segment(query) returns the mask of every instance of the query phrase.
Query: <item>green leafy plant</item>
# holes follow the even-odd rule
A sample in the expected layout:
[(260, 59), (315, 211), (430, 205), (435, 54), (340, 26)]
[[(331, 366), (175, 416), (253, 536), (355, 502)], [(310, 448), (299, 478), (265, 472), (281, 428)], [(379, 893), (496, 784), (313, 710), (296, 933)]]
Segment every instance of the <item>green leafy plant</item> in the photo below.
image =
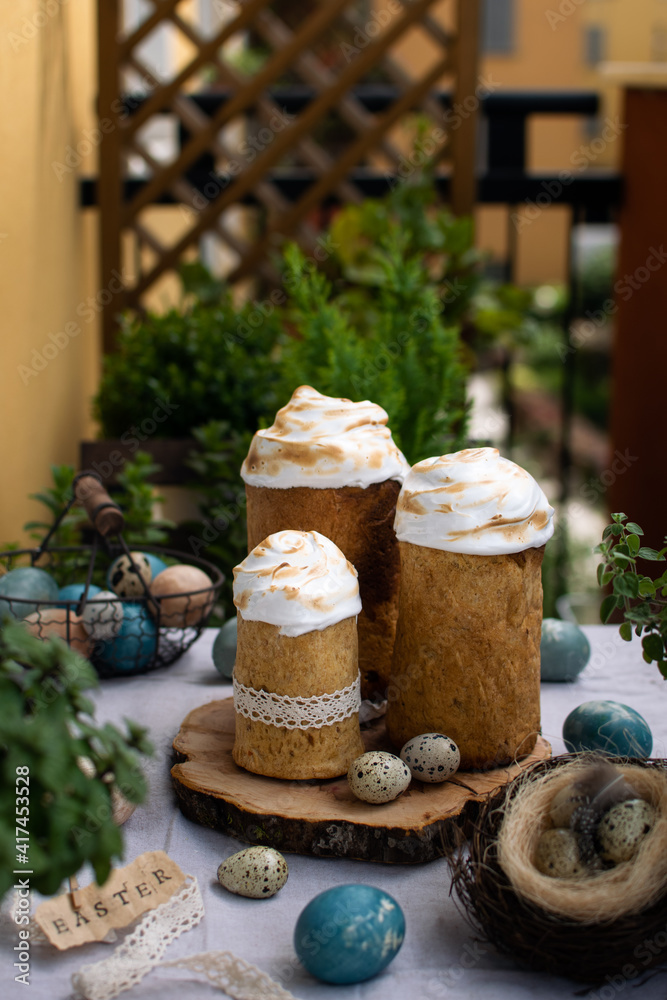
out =
[[(127, 720), (125, 733), (111, 724), (95, 725), (93, 704), (84, 693), (98, 684), (92, 665), (57, 639), (43, 641), (32, 636), (19, 623), (6, 623), (0, 634), (0, 897), (15, 883), (14, 870), (30, 870), (30, 888), (46, 894), (56, 893), (63, 879), (75, 874), (85, 862), (91, 862), (99, 885), (107, 879), (113, 862), (122, 856), (122, 834), (111, 818), (111, 792), (116, 787), (131, 802), (143, 801), (147, 785), (141, 771), (141, 755), (153, 752), (142, 728)], [(90, 760), (95, 773), (87, 777), (81, 770), (81, 757)]]
[(602, 542), (594, 549), (604, 557), (596, 572), (600, 587), (612, 586), (612, 593), (607, 595), (602, 602), (600, 613), (601, 620), (606, 624), (617, 610), (622, 611), (624, 620), (619, 629), (621, 637), (628, 642), (632, 639), (632, 633), (642, 637), (643, 659), (649, 663), (655, 661), (663, 677), (667, 680), (667, 571), (656, 579), (641, 572), (641, 562), (663, 562), (667, 553), (667, 545), (659, 551), (642, 545), (640, 541), (643, 531), (639, 525), (629, 521), (624, 513), (614, 513), (610, 524), (604, 528)]
[(474, 223), (470, 217), (456, 217), (439, 202), (434, 164), (428, 164), (406, 181), (397, 184), (384, 199), (367, 199), (359, 205), (348, 205), (337, 214), (332, 223), (330, 233), (339, 269), (328, 267), (328, 273), (335, 283), (345, 282), (351, 290), (350, 299), (360, 298), (354, 287), (371, 289), (384, 283), (387, 275), (377, 261), (377, 248), (384, 246), (396, 231), (401, 232), (405, 257), (418, 257), (440, 302), (444, 324), (460, 323), (464, 343), (478, 350), (496, 342), (511, 347), (531, 341), (537, 325), (532, 312), (532, 292), (514, 285), (484, 278), (485, 255), (475, 247)]
[(234, 428), (255, 430), (260, 418), (275, 411), (278, 401), (276, 389), (280, 376), (275, 362), (282, 331), (280, 319), (273, 304), (260, 313), (252, 302), (235, 310), (230, 294), (199, 265), (191, 265), (183, 274), (185, 299), (182, 308), (135, 318), (125, 317), (119, 337), (117, 352), (105, 356), (100, 388), (94, 402), (94, 414), (101, 424), (102, 437), (119, 438), (151, 416), (158, 400), (169, 404), (169, 416), (157, 426), (156, 435), (171, 438), (191, 438), (193, 428), (207, 424), (210, 420), (228, 420)]
[(286, 249), (286, 283), (291, 292), (289, 316), (298, 335), (284, 347), (282, 365), (285, 399), (300, 383), (308, 383), (328, 395), (372, 400), (387, 409), (391, 431), (411, 463), (440, 450), (454, 450), (464, 442), (466, 433), (465, 370), (461, 358), (458, 325), (445, 325), (438, 296), (420, 257), (407, 254), (405, 239), (393, 229), (384, 244), (373, 251), (372, 260), (383, 279), (374, 286), (362, 309), (358, 300), (351, 305), (349, 295), (335, 296), (330, 282), (321, 272), (308, 269), (302, 252), (293, 244)]
[(137, 546), (144, 544), (162, 545), (168, 541), (168, 530), (174, 527), (173, 522), (165, 519), (156, 519), (154, 515), (154, 507), (164, 499), (157, 495), (149, 482), (149, 477), (159, 470), (160, 466), (152, 461), (151, 456), (147, 453), (138, 451), (132, 461), (127, 461), (116, 477), (120, 488), (114, 498), (124, 512), (125, 518), (124, 536), (128, 545)]

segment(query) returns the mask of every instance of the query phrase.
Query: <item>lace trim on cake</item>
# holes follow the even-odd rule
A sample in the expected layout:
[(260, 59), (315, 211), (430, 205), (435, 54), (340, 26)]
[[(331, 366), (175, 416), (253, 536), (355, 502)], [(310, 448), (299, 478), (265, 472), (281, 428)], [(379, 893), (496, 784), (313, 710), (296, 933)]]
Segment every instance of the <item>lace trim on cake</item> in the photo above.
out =
[(343, 721), (358, 712), (361, 704), (360, 679), (359, 674), (356, 680), (348, 686), (340, 690), (310, 697), (280, 695), (275, 693), (248, 687), (233, 679), (234, 708), (236, 712), (251, 720), (291, 730), (300, 729), (322, 728)]

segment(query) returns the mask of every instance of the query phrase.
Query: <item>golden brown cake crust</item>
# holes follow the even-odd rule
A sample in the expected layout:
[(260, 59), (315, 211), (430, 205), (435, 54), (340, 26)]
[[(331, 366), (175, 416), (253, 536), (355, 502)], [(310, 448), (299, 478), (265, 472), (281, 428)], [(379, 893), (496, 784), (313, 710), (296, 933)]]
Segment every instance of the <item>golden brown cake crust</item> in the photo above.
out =
[(500, 766), (532, 751), (540, 726), (540, 644), (542, 609), (541, 565), (544, 547), (532, 548), (519, 553), (488, 556), (458, 554), (401, 542), (401, 578), (400, 611), (388, 699), (387, 726), (391, 740), (398, 748), (411, 737), (430, 731), (442, 732), (454, 739), (461, 752), (461, 769), (479, 769)]
[[(235, 675), (237, 681), (247, 686), (293, 697), (320, 695), (347, 687), (357, 678), (357, 637), (355, 619), (350, 618), (321, 630), (294, 637), (280, 636), (278, 626), (244, 619), (238, 614), (238, 639)], [(233, 758), (237, 764), (252, 772), (274, 777), (293, 779), (332, 778), (346, 773), (351, 762), (364, 751), (359, 728), (358, 713), (330, 726), (304, 730), (279, 727), (248, 719), (237, 713)]]
[(359, 660), (363, 698), (386, 688), (389, 679), (397, 616), (400, 563), (398, 544), (393, 528), (395, 510), (400, 484), (392, 479), (365, 488), (353, 487), (318, 489), (303, 487), (279, 489), (246, 485), (249, 552), (270, 534), (286, 529), (315, 530), (326, 536), (339, 547), (358, 572), (362, 610), (358, 620)]

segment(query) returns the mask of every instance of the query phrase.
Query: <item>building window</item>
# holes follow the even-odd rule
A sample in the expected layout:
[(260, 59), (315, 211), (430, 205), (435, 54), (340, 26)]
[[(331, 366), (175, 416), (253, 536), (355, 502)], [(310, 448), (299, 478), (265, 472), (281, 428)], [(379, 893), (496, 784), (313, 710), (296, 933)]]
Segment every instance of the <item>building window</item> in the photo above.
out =
[(586, 64), (590, 66), (595, 66), (605, 59), (605, 44), (606, 40), (604, 27), (595, 25), (591, 25), (585, 28), (584, 43), (585, 50), (584, 54)]
[(482, 50), (488, 54), (509, 54), (515, 50), (515, 0), (484, 0), (482, 10)]
[(651, 61), (656, 62), (663, 62), (667, 61), (667, 26), (663, 24), (657, 24), (652, 27), (651, 32)]

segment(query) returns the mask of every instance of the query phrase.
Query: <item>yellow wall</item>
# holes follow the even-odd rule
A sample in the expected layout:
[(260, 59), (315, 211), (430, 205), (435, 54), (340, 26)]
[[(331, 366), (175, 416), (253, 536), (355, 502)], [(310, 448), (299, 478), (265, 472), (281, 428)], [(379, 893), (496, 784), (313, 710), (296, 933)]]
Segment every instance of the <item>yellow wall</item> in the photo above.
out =
[[(651, 28), (662, 24), (667, 32), (667, 3), (661, 0), (516, 0), (517, 33), (515, 50), (509, 55), (481, 55), (481, 75), (489, 77), (499, 89), (584, 89), (598, 91), (602, 98), (599, 121), (592, 124), (576, 118), (545, 116), (531, 119), (528, 136), (528, 168), (534, 170), (579, 169), (572, 157), (589, 160), (586, 169), (619, 167), (622, 147), (622, 130), (607, 130), (611, 138), (602, 149), (592, 143), (604, 131), (607, 117), (614, 121), (621, 112), (621, 86), (630, 80), (665, 78), (664, 68), (647, 65), (653, 57)], [(569, 226), (568, 209), (547, 209), (519, 233), (516, 281), (527, 284), (565, 280), (566, 259), (565, 248)], [(507, 213), (495, 208), (478, 208), (478, 240), (483, 248), (502, 258), (507, 242)], [(585, 61), (585, 33), (588, 26), (600, 25), (606, 34), (605, 62), (594, 68)], [(632, 69), (620, 63), (637, 63)]]
[(2, 334), (0, 467), (4, 476), (0, 496), (0, 545), (22, 538), (22, 524), (42, 511), (26, 495), (49, 483), (51, 463), (78, 463), (78, 442), (91, 431), (90, 402), (99, 367), (97, 312), (92, 308), (92, 320), (85, 319), (86, 297), (97, 294), (95, 220), (79, 210), (77, 168), (67, 169), (67, 147), (77, 148), (92, 120), (94, 87), (94, 0), (10, 0), (0, 3), (0, 82), (4, 98), (0, 126), (0, 200), (2, 204), (0, 247), (0, 302), (2, 306)]

